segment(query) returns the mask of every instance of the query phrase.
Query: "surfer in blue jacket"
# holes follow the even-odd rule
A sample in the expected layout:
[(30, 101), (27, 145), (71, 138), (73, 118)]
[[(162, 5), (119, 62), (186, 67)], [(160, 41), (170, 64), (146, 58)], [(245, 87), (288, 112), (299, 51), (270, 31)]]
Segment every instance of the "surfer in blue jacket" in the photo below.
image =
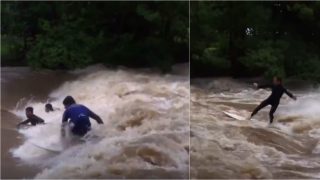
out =
[(253, 83), (256, 88), (271, 88), (272, 92), (270, 96), (259, 104), (253, 111), (249, 119), (249, 120), (260, 110), (265, 107), (269, 105), (271, 105), (271, 108), (269, 113), (270, 123), (271, 124), (272, 124), (274, 116), (273, 114), (274, 114), (280, 102), (281, 96), (282, 98), (283, 93), (285, 93), (291, 98), (295, 100), (296, 100), (296, 96), (295, 96), (291, 93), (285, 88), (283, 87), (282, 83), (282, 79), (279, 77), (275, 76), (274, 78), (273, 76), (273, 83), (268, 85), (258, 85), (257, 83)]
[[(77, 104), (72, 96), (67, 96), (63, 101), (63, 103), (65, 107), (65, 111), (63, 115), (62, 122), (62, 136), (65, 136), (65, 125), (69, 124), (72, 133), (75, 135), (80, 136), (84, 136), (91, 128), (91, 124), (89, 119), (90, 117), (97, 121), (98, 124), (103, 124), (103, 123), (102, 119), (88, 108), (86, 106), (79, 104)], [(69, 118), (70, 119), (69, 123), (68, 122)]]

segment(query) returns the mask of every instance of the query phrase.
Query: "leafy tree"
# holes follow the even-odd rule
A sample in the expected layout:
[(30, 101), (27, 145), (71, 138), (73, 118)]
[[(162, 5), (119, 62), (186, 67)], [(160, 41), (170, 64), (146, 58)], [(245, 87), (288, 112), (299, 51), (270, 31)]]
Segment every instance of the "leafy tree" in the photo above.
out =
[(235, 77), (263, 75), (267, 76), (278, 75), (300, 78), (304, 78), (319, 79), (319, 73), (320, 68), (319, 64), (320, 36), (320, 3), (318, 2), (191, 2), (191, 72), (192, 76), (231, 75)]
[[(13, 2), (4, 2), (2, 6), (2, 16), (4, 20), (2, 28), (2, 35), (22, 39), (24, 45), (21, 52), (23, 59), (31, 66), (35, 68), (50, 68), (52, 69), (63, 68), (69, 69), (86, 66), (93, 63), (104, 63), (108, 65), (123, 65), (133, 67), (148, 67), (153, 66), (158, 67), (164, 71), (168, 71), (173, 63), (188, 61), (188, 2), (92, 2), (88, 1), (76, 2), (72, 1), (68, 2), (27, 2), (15, 1)], [(4, 52), (8, 54), (16, 54), (16, 49), (9, 52), (6, 48)], [(21, 49), (21, 43), (13, 44)], [(7, 57), (2, 52), (2, 58)], [(15, 59), (21, 59), (20, 56)]]

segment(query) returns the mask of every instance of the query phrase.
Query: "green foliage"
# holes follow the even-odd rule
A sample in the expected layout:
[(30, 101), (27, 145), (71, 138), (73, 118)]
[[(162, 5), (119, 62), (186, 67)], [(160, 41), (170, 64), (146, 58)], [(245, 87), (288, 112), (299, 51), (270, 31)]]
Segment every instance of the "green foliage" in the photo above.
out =
[(49, 22), (44, 19), (41, 23), (41, 27), (43, 34), (38, 35), (36, 39), (35, 44), (30, 50), (27, 55), (29, 60), (28, 62), (32, 67), (39, 68), (43, 67), (53, 69), (61, 68), (65, 68), (69, 69), (77, 67), (83, 67), (88, 65), (93, 62), (92, 53), (95, 49), (102, 41), (103, 36), (102, 34), (92, 35), (85, 33), (82, 29), (78, 28), (81, 21), (65, 21), (67, 22), (58, 26), (51, 26)]
[(3, 12), (2, 17), (4, 17), (2, 34), (13, 36), (23, 39), (30, 39), (29, 43), (24, 43), (24, 55), (28, 64), (35, 68), (48, 68), (52, 69), (63, 68), (69, 69), (82, 67), (95, 63), (104, 63), (108, 65), (123, 65), (133, 67), (142, 67), (151, 66), (158, 67), (164, 71), (168, 71), (173, 63), (189, 61), (186, 54), (188, 51), (188, 2), (78, 2), (24, 2), (18, 1), (16, 2), (5, 2), (3, 5)]
[(140, 15), (144, 17), (144, 18), (150, 22), (157, 21), (159, 21), (161, 18), (159, 12), (156, 12), (149, 10), (146, 6), (142, 5), (138, 5), (136, 10), (138, 15)]
[[(225, 2), (191, 2), (191, 76), (233, 75), (233, 77), (262, 75), (266, 77), (276, 75), (306, 79), (315, 79), (319, 80), (320, 62), (320, 2), (236, 2), (229, 1)], [(220, 73), (216, 73), (219, 69), (223, 69)]]
[(2, 35), (1, 38), (1, 54), (2, 62), (0, 63), (5, 64), (16, 65), (22, 62), (18, 61), (23, 57), (23, 41), (21, 38), (13, 36)]
[(285, 58), (284, 53), (288, 45), (285, 41), (272, 41), (268, 40), (270, 41), (262, 41), (256, 49), (248, 50), (248, 53), (241, 60), (242, 62), (249, 70), (260, 69), (264, 71), (264, 75), (269, 78), (275, 75), (284, 77), (286, 75), (285, 72), (284, 65), (285, 67)]
[[(164, 71), (169, 71), (173, 61), (172, 57), (168, 54), (171, 50), (165, 47), (168, 45), (165, 41), (155, 38), (148, 38), (143, 41), (135, 41), (129, 37), (125, 36), (120, 38), (118, 43), (122, 45), (115, 46), (115, 48), (110, 49), (110, 51), (107, 55), (105, 64), (106, 63), (114, 65), (127, 65), (133, 67), (148, 67), (153, 66), (158, 67)], [(132, 57), (139, 58), (137, 59), (132, 59)]]

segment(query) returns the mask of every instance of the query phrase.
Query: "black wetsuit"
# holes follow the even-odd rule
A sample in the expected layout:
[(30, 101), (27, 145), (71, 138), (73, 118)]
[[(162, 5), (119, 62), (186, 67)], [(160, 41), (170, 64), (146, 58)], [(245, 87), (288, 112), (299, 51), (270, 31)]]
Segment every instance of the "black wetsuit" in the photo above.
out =
[(21, 125), (31, 123), (31, 125), (35, 126), (35, 125), (39, 124), (43, 124), (44, 122), (44, 120), (37, 116), (33, 114), (33, 116), (32, 114), (29, 118), (28, 116), (28, 119), (18, 124), (18, 126)]
[(273, 121), (274, 116), (273, 115), (276, 110), (278, 106), (283, 93), (285, 93), (290, 97), (292, 98), (295, 97), (280, 84), (278, 85), (268, 85), (258, 86), (258, 88), (270, 88), (272, 89), (272, 93), (271, 94), (266, 100), (262, 101), (260, 105), (257, 106), (254, 110), (251, 115), (251, 117), (253, 116), (260, 110), (268, 105), (270, 105), (272, 106), (269, 113), (270, 121), (271, 124)]

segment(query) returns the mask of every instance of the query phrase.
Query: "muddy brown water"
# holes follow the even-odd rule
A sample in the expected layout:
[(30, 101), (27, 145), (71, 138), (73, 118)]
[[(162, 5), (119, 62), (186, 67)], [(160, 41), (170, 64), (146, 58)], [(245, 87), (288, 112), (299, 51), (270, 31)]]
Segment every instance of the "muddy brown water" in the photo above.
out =
[[(242, 83), (231, 79), (213, 79), (205, 79), (204, 83), (199, 86), (195, 86), (191, 85), (191, 105), (190, 120), (192, 136), (191, 137), (191, 170), (191, 178), (200, 179), (293, 179), (315, 179), (320, 177), (320, 162), (319, 155), (314, 151), (319, 143), (319, 138), (315, 137), (311, 137), (308, 133), (313, 130), (317, 130), (319, 121), (308, 116), (313, 111), (307, 111), (303, 114), (297, 114), (294, 110), (286, 113), (286, 110), (297, 108), (302, 111), (304, 104), (308, 105), (307, 110), (320, 108), (319, 103), (313, 103), (313, 98), (307, 98), (310, 94), (315, 93), (313, 97), (318, 98), (318, 91), (310, 91), (303, 90), (298, 92), (294, 91), (301, 100), (295, 103), (288, 98), (284, 96), (275, 116), (275, 122), (283, 128), (278, 129), (274, 128), (267, 128), (268, 120), (268, 112), (270, 107), (266, 107), (255, 116), (253, 121), (240, 121), (227, 117), (222, 111), (234, 110), (236, 112), (245, 111), (244, 116), (249, 115), (252, 110), (257, 106), (259, 102), (268, 96), (270, 92), (262, 90), (255, 90), (246, 83)], [(218, 85), (220, 89), (215, 90)]]
[(23, 139), (15, 127), (19, 120), (15, 115), (10, 112), (10, 110), (14, 109), (18, 102), (24, 98), (27, 100), (32, 98), (35, 100), (46, 101), (50, 92), (64, 82), (74, 78), (76, 76), (63, 71), (42, 71), (36, 72), (32, 71), (28, 68), (22, 67), (16, 67), (12, 68), (2, 67), (1, 70), (1, 179), (10, 179), (33, 178), (39, 170), (38, 167), (27, 165), (22, 162), (18, 159), (14, 158), (10, 152), (11, 149), (18, 146), (22, 143)]
[[(2, 104), (1, 109), (2, 167), (1, 178), (5, 179), (18, 178), (38, 178), (42, 179), (51, 178), (74, 178), (78, 179), (87, 178), (188, 178), (188, 157), (189, 137), (188, 114), (189, 95), (188, 70), (188, 66), (184, 65), (176, 68), (176, 73), (165, 75), (150, 71), (123, 69), (112, 70), (101, 67), (89, 67), (83, 70), (77, 70), (69, 73), (61, 71), (43, 71), (35, 72), (25, 68), (2, 68), (1, 86)], [(71, 148), (53, 157), (43, 158), (37, 148), (28, 145), (28, 141), (36, 140), (42, 142), (55, 138), (59, 130), (62, 110), (60, 98), (70, 93), (84, 104), (88, 104), (104, 119), (105, 124), (94, 129), (96, 134), (103, 138), (99, 143), (89, 140), (92, 145), (88, 146), (84, 144), (80, 150)], [(15, 126), (21, 119), (21, 111), (27, 104), (35, 108), (35, 113), (52, 125), (27, 129), (23, 132), (16, 131)], [(61, 109), (47, 115), (42, 108), (50, 96), (53, 105)], [(20, 159), (12, 158), (11, 148), (14, 155)], [(86, 154), (95, 157), (95, 162), (90, 158)], [(77, 156), (68, 156), (74, 152)], [(170, 136), (165, 135), (169, 131)], [(91, 168), (87, 168), (89, 163)], [(61, 169), (66, 171), (61, 173)]]

